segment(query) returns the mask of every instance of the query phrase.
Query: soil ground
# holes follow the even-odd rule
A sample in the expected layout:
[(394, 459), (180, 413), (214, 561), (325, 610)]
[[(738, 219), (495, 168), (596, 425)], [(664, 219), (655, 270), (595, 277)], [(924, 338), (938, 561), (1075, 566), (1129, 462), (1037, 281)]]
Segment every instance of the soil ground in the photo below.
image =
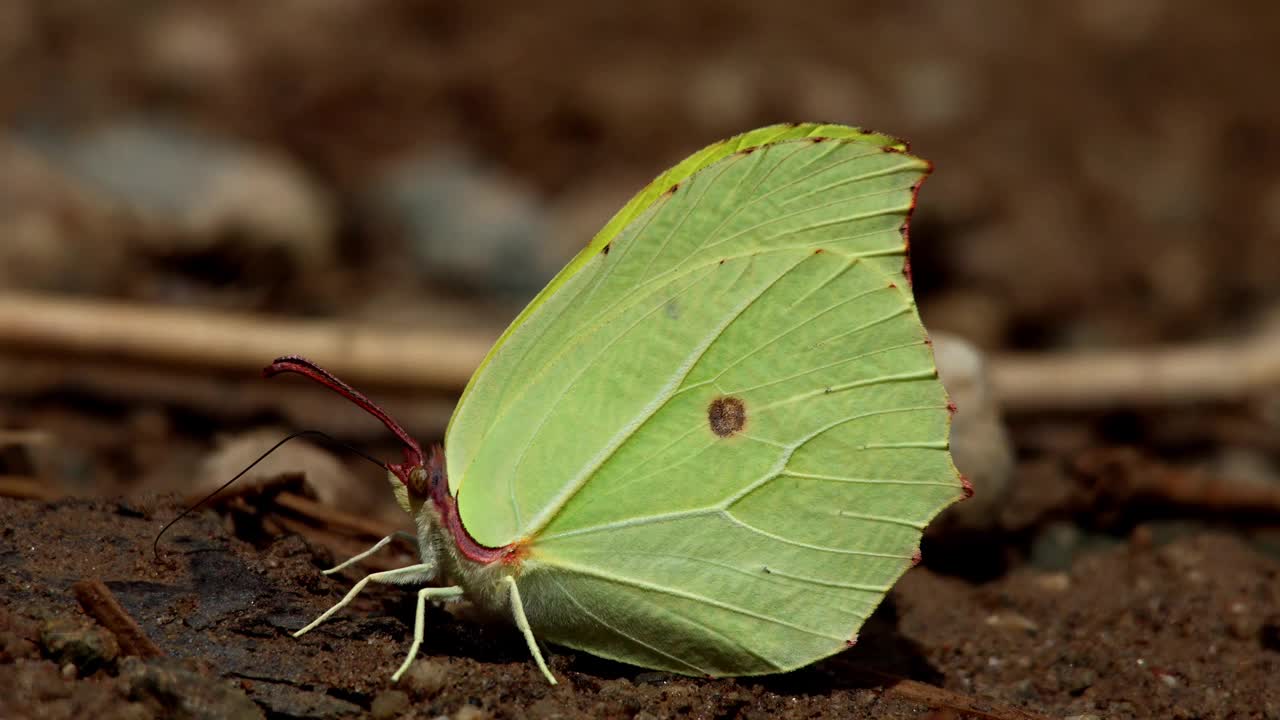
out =
[[(405, 652), (412, 625), (412, 593), (373, 585), (344, 613), (298, 641), (288, 635), (339, 599), (355, 576), (324, 578), (318, 572), (332, 557), (292, 534), (259, 548), (230, 536), (218, 516), (206, 512), (181, 525), (166, 539), (163, 564), (150, 555), (150, 543), (161, 523), (180, 509), (169, 503), (3, 501), (0, 512), (8, 547), (0, 556), (4, 670), (0, 674), (0, 715), (6, 717), (109, 718), (252, 716), (256, 710), (274, 717), (340, 717), (367, 711), (382, 717), (465, 717), (468, 706), (488, 717), (588, 717), (831, 718), (946, 717), (937, 710), (897, 698), (866, 671), (921, 679), (993, 703), (1034, 709), (1050, 716), (1126, 718), (1280, 717), (1280, 565), (1224, 534), (1201, 534), (1159, 546), (1144, 538), (1081, 558), (1065, 573), (1020, 569), (980, 586), (923, 569), (908, 574), (861, 633), (864, 643), (799, 673), (758, 679), (698, 680), (640, 670), (553, 648), (550, 663), (562, 684), (548, 686), (528, 658), (521, 638), (508, 627), (476, 624), (438, 609), (429, 613), (422, 659), (401, 689), (387, 681)], [(84, 618), (70, 589), (74, 582), (93, 577), (102, 579), (167, 657), (142, 670), (100, 648), (102, 631)], [(234, 687), (254, 703), (237, 703)]]

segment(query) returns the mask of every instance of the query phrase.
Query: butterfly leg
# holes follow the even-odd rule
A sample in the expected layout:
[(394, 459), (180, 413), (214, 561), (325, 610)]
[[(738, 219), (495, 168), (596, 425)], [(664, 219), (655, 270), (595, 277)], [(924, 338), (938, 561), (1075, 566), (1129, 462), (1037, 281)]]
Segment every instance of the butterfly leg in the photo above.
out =
[(434, 562), (418, 564), (392, 570), (374, 573), (368, 575), (356, 583), (344, 597), (312, 622), (294, 633), (293, 637), (299, 637), (313, 629), (351, 602), (369, 582), (376, 582), (396, 584), (419, 584), (433, 581), (436, 576), (436, 566)]
[(366, 550), (327, 570), (322, 571), (322, 574), (327, 575), (333, 574), (342, 570), (372, 555), (383, 548), (393, 540), (397, 538), (406, 539), (417, 548), (418, 538), (410, 533), (402, 531), (398, 531), (390, 535), (383, 538), (374, 545)]
[(435, 598), (442, 599), (456, 597), (463, 595), (463, 588), (456, 586), (439, 588), (435, 587), (422, 588), (418, 591), (413, 641), (406, 657), (402, 664), (392, 676), (392, 683), (398, 682), (416, 657), (423, 639), (425, 616), (425, 606), (428, 598)]
[(508, 583), (509, 587), (510, 600), (517, 626), (523, 635), (536, 663), (541, 671), (551, 684), (557, 684), (555, 677), (550, 671), (540, 651), (527, 619), (517, 584), (514, 578), (508, 575), (504, 577), (504, 581)]

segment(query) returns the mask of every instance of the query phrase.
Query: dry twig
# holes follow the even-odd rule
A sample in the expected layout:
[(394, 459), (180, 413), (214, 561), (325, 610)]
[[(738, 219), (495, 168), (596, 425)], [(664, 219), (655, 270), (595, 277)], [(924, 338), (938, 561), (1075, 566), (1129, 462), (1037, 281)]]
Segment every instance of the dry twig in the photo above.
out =
[(391, 535), (401, 528), (374, 520), (349, 514), (293, 493), (282, 492), (274, 496), (273, 500), (277, 505), (309, 520), (317, 526), (336, 529), (352, 534), (373, 539), (379, 539)]
[[(0, 346), (30, 354), (93, 359), (94, 364), (110, 363), (184, 370), (189, 374), (211, 370), (251, 376), (273, 357), (288, 354), (308, 355), (351, 382), (414, 391), (457, 391), (463, 387), (498, 335), (494, 330), (455, 331), (391, 330), (335, 321), (289, 320), (188, 308), (167, 308), (9, 293), (0, 295)], [(1242, 341), (1059, 354), (998, 354), (989, 362), (993, 383), (1005, 407), (1016, 411), (1099, 408), (1245, 399), (1262, 391), (1280, 389), (1280, 332), (1270, 332)]]
[(89, 301), (4, 292), (0, 297), (0, 347), (83, 357), (87, 355), (165, 366), (255, 373), (274, 357), (293, 353), (322, 360), (327, 368), (353, 382), (460, 390), (495, 338), (492, 332), (444, 332), (389, 330), (341, 322), (279, 319), (190, 308), (169, 308), (95, 300)]
[(93, 579), (79, 581), (73, 585), (73, 592), (85, 612), (114, 634), (121, 649), (125, 654), (145, 658), (156, 657), (164, 654), (159, 647), (149, 638), (136, 621), (127, 612), (101, 580)]
[(1126, 350), (1112, 350), (1059, 354), (997, 354), (990, 363), (991, 378), (1004, 409), (1018, 411), (1090, 409), (1246, 400), (1267, 391), (1280, 391), (1280, 332), (1273, 331), (1244, 340)]
[(1044, 716), (1015, 708), (985, 701), (980, 699), (913, 680), (881, 676), (891, 684), (886, 685), (885, 692), (898, 698), (915, 702), (934, 708), (942, 708), (954, 710), (963, 714), (988, 720), (1049, 720)]

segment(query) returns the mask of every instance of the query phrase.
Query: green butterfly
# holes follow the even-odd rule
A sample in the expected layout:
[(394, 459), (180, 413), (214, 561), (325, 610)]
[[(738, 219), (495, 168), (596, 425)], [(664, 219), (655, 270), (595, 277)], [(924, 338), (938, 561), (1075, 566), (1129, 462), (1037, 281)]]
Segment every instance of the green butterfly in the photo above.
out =
[[(769, 126), (708, 146), (663, 174), (633, 198), (515, 319), (472, 377), (445, 432), (445, 449), (428, 454), (376, 405), (323, 370), (298, 357), (279, 358), (266, 373), (299, 372), (337, 390), (383, 421), (404, 443), (406, 462), (387, 465), (398, 501), (417, 521), (420, 564), (367, 576), (299, 636), (340, 610), (370, 581), (409, 584), (448, 583), (419, 589), (413, 645), (393, 680), (402, 676), (421, 646), (425, 601), (459, 596), (514, 619), (542, 673), (554, 684), (537, 639), (648, 668), (701, 676), (753, 675), (789, 671), (845, 649), (895, 581), (918, 560), (921, 531), (936, 514), (968, 492), (947, 451), (951, 407), (911, 295), (906, 233), (917, 190), (931, 167), (892, 138), (845, 126), (804, 124)], [(388, 537), (335, 571), (385, 546)]]

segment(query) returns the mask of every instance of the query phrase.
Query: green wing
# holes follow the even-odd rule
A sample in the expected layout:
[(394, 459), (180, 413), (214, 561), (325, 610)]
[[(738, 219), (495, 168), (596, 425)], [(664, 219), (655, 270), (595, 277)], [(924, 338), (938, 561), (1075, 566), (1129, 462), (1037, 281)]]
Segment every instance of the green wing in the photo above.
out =
[[(804, 123), (800, 124), (780, 124), (761, 128), (709, 145), (660, 175), (632, 198), (523, 310), (499, 338), (479, 366), (460, 397), (459, 407), (467, 405), (474, 387), (488, 365), (512, 334), (550, 297), (555, 293), (592, 258), (614, 239), (619, 232), (651, 206), (663, 193), (705, 167), (741, 150), (787, 140), (817, 137), (840, 139), (855, 138), (864, 143), (906, 151), (906, 145), (895, 138), (853, 127), (825, 124)], [(453, 417), (446, 437), (453, 437)], [(458, 485), (455, 480), (450, 486), (456, 492)], [(465, 434), (460, 430), (458, 436)]]
[(533, 628), (544, 639), (640, 665), (696, 674), (753, 674), (791, 669), (840, 650), (908, 566), (926, 522), (963, 492), (947, 450), (949, 411), (903, 272), (905, 221), (928, 165), (885, 141), (848, 130), (831, 139), (762, 139), (684, 162), (684, 181), (650, 199), (644, 192), (591, 244), (509, 330), (503, 347), (477, 375), (445, 438), (449, 473), (464, 525), (476, 540), (491, 547), (524, 540), (530, 550), (519, 581)]

